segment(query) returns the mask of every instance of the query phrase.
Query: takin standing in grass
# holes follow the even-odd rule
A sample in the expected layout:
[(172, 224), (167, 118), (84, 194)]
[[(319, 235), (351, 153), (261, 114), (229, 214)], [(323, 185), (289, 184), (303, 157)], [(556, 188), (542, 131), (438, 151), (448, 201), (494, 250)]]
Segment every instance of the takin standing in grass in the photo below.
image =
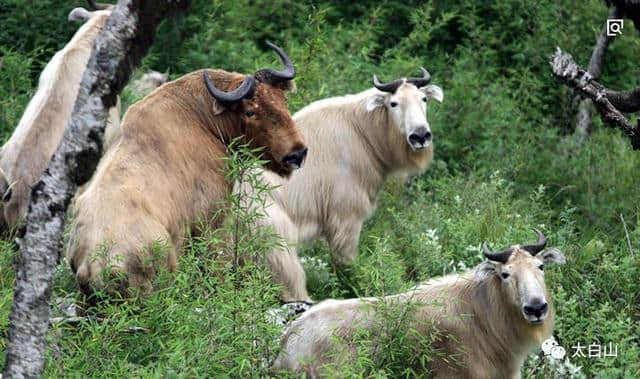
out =
[[(83, 74), (89, 59), (94, 41), (103, 28), (111, 13), (111, 6), (99, 6), (92, 12), (79, 7), (71, 11), (68, 17), (69, 21), (84, 21), (84, 23), (65, 47), (56, 53), (40, 75), (38, 89), (28, 105), (20, 121), (13, 134), (0, 151), (0, 168), (6, 175), (12, 194), (3, 198), (0, 219), (0, 229), (13, 229), (22, 224), (26, 213), (32, 187), (42, 174), (60, 142), (70, 118)], [(120, 107), (119, 103), (110, 109), (105, 136), (113, 135), (113, 130), (118, 128)], [(91, 0), (89, 5), (96, 6)], [(105, 144), (109, 143), (106, 137)]]
[(443, 100), (443, 92), (438, 86), (428, 85), (431, 75), (422, 67), (423, 76), (419, 78), (404, 78), (381, 84), (377, 77), (373, 76), (374, 87), (357, 94), (320, 100), (305, 107), (294, 115), (294, 120), (309, 144), (310, 151), (305, 168), (294, 173), (288, 182), (266, 172), (264, 178), (267, 183), (280, 186), (271, 193), (272, 202), (266, 207), (264, 224), (272, 227), (288, 243), (286, 248), (275, 251), (266, 257), (276, 280), (283, 287), (282, 300), (286, 302), (311, 301), (307, 292), (305, 275), (294, 245), (320, 237), (328, 241), (334, 264), (339, 268), (349, 265), (356, 257), (360, 232), (364, 221), (375, 211), (376, 198), (387, 178), (392, 175), (413, 175), (425, 172), (433, 157), (432, 133), (426, 117), (428, 99)]
[[(254, 76), (219, 70), (199, 70), (165, 84), (131, 107), (125, 115), (120, 131), (100, 162), (92, 179), (77, 197), (72, 209), (74, 216), (70, 233), (67, 255), (79, 287), (90, 294), (94, 289), (121, 290), (132, 288), (146, 292), (152, 289), (151, 283), (159, 267), (175, 271), (179, 253), (189, 228), (209, 219), (225, 206), (225, 199), (233, 183), (228, 182), (223, 171), (229, 145), (238, 138), (255, 148), (264, 148), (263, 158), (267, 161), (266, 167), (285, 178), (303, 164), (307, 150), (287, 108), (285, 91), (293, 89), (295, 69), (285, 51), (270, 43), (285, 65), (285, 70), (260, 69)], [(153, 248), (159, 243), (165, 247), (159, 260)], [(121, 276), (121, 280), (110, 280), (113, 275)], [(220, 218), (210, 222), (216, 226)]]
[[(433, 279), (405, 293), (378, 299), (327, 300), (313, 307), (292, 323), (282, 338), (282, 351), (274, 364), (275, 368), (308, 373), (312, 377), (324, 376), (323, 365), (344, 365), (357, 357), (356, 345), (350, 342), (359, 330), (367, 330), (374, 339), (384, 336), (383, 328), (377, 317), (375, 305), (381, 301), (390, 306), (413, 306), (406, 325), (430, 342), (430, 356), (415, 361), (427, 362), (426, 367), (415, 368), (426, 370), (424, 376), (433, 375), (438, 378), (520, 378), (520, 370), (527, 355), (552, 334), (554, 312), (544, 279), (543, 266), (549, 263), (565, 263), (564, 255), (555, 248), (544, 249), (547, 239), (537, 230), (539, 240), (533, 245), (514, 245), (500, 252), (492, 252), (483, 244), (484, 255), (489, 260), (466, 272)], [(421, 346), (417, 341), (407, 340), (414, 347)]]

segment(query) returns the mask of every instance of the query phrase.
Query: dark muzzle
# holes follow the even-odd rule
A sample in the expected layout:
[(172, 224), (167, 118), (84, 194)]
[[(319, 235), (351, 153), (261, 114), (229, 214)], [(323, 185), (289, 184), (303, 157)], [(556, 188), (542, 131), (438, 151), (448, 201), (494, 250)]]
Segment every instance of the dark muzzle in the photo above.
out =
[(282, 163), (285, 167), (289, 167), (293, 169), (298, 169), (302, 167), (305, 159), (307, 155), (308, 149), (305, 147), (287, 155), (283, 158)]

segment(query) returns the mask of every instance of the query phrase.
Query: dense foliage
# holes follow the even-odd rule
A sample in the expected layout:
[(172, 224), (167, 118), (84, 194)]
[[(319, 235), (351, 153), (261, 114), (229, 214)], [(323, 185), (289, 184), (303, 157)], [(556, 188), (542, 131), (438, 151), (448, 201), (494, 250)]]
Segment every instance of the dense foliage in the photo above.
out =
[[(268, 39), (284, 45), (298, 68), (297, 92), (289, 97), (292, 112), (317, 99), (358, 91), (370, 87), (373, 72), (384, 79), (417, 74), (423, 64), (444, 91), (444, 103), (430, 106), (429, 119), (435, 135), (436, 157), (429, 172), (402, 185), (390, 183), (380, 197), (378, 211), (365, 227), (350, 289), (345, 287), (331, 271), (325, 244), (319, 242), (303, 250), (313, 298), (342, 297), (352, 292), (365, 296), (378, 296), (403, 290), (424, 279), (473, 266), (481, 261), (480, 244), (484, 239), (496, 247), (531, 240), (530, 227), (538, 227), (567, 255), (568, 265), (551, 268), (546, 275), (557, 308), (555, 339), (566, 349), (572, 364), (581, 367), (578, 376), (640, 377), (640, 278), (640, 153), (634, 153), (618, 132), (603, 127), (597, 119), (594, 135), (583, 145), (577, 145), (571, 135), (575, 121), (571, 95), (552, 79), (547, 59), (558, 45), (571, 52), (580, 64), (585, 65), (607, 12), (602, 0), (568, 1), (470, 0), (392, 1), (194, 0), (189, 13), (163, 24), (155, 44), (142, 67), (170, 73), (172, 79), (205, 66), (252, 73), (261, 66), (279, 64), (263, 42)], [(94, 319), (76, 324), (54, 324), (50, 333), (47, 376), (113, 377), (256, 376), (267, 374), (267, 360), (273, 356), (279, 331), (264, 319), (265, 309), (278, 305), (276, 292), (260, 269), (242, 270), (231, 264), (219, 265), (210, 252), (217, 238), (212, 231), (193, 239), (184, 253), (179, 274), (160, 277), (157, 292), (148, 298), (99, 305)], [(11, 134), (37, 84), (38, 75), (50, 57), (67, 42), (78, 26), (66, 22), (70, 2), (58, 0), (0, 0), (0, 131), (3, 141)], [(628, 89), (638, 85), (639, 34), (629, 25), (608, 49), (602, 81), (611, 88)], [(341, 375), (389, 376), (410, 375), (405, 369), (411, 358), (399, 337), (386, 345), (398, 347), (380, 360), (363, 355), (357, 365), (337, 369)], [(0, 351), (4, 347), (12, 294), (14, 245), (8, 240), (0, 242)], [(564, 375), (567, 368), (536, 354), (527, 361), (522, 376), (542, 378)], [(81, 301), (66, 261), (60, 265), (55, 293), (56, 302)], [(616, 357), (573, 357), (576, 345), (618, 345)], [(248, 240), (242, 252), (257, 254), (274, 241)], [(135, 92), (125, 89), (125, 105), (137, 100)]]

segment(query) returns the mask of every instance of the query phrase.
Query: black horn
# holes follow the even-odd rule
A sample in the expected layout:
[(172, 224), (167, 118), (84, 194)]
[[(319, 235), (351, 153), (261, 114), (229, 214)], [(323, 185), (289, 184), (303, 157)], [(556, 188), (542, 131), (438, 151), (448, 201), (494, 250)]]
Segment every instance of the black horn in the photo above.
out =
[(103, 10), (108, 8), (113, 5), (111, 4), (96, 3), (95, 0), (87, 0), (88, 5), (91, 10)]
[(547, 243), (547, 240), (543, 233), (539, 231), (540, 230), (533, 228), (534, 232), (536, 233), (538, 237), (538, 241), (534, 244), (526, 245), (521, 246), (522, 249), (525, 250), (534, 256), (544, 249)]
[(511, 248), (498, 252), (494, 252), (489, 249), (486, 242), (483, 242), (482, 247), (484, 256), (489, 260), (502, 263), (506, 263), (511, 255), (513, 251)]
[(225, 92), (217, 89), (207, 76), (206, 71), (203, 71), (203, 78), (208, 92), (218, 101), (224, 105), (228, 105), (245, 98), (251, 98), (254, 93), (256, 85), (255, 79), (251, 76), (246, 76), (240, 86), (234, 90), (229, 92)]
[(258, 70), (255, 75), (256, 79), (264, 83), (271, 84), (275, 84), (279, 82), (288, 81), (294, 79), (295, 75), (295, 67), (288, 56), (283, 49), (274, 44), (269, 41), (265, 41), (267, 45), (276, 51), (286, 69), (280, 70), (281, 71), (266, 68)]
[(431, 80), (431, 76), (429, 72), (423, 67), (420, 67), (423, 76), (420, 78), (415, 77), (411, 77), (407, 78), (407, 82), (413, 84), (418, 88), (426, 86), (430, 81)]
[(378, 79), (376, 75), (374, 75), (373, 78), (373, 83), (375, 87), (379, 90), (384, 92), (395, 93), (395, 92), (402, 83), (403, 85), (403, 79), (398, 79), (388, 83), (381, 83)]

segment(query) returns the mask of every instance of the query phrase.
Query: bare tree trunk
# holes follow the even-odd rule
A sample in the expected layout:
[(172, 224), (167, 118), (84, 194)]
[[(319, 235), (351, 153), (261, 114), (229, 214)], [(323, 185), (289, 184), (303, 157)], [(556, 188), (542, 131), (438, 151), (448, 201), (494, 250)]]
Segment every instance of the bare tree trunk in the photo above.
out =
[[(609, 44), (612, 38), (607, 35), (607, 23), (605, 19), (605, 23), (598, 38), (590, 59), (588, 69), (589, 74), (595, 79), (599, 79), (601, 74), (604, 55)], [(583, 143), (591, 133), (593, 106), (592, 101), (588, 98), (582, 98), (578, 106), (577, 121), (575, 135), (579, 143)], [(616, 19), (622, 17), (622, 13), (619, 7), (613, 6), (609, 11), (607, 19)]]
[(70, 122), (63, 138), (47, 168), (32, 190), (24, 235), (17, 240), (21, 250), (14, 263), (16, 274), (13, 305), (10, 319), (4, 376), (8, 378), (37, 377), (42, 374), (45, 358), (45, 340), (49, 318), (49, 300), (52, 288), (54, 270), (57, 263), (62, 228), (67, 207), (78, 186), (86, 182), (92, 175), (102, 152), (102, 143), (106, 121), (106, 110), (116, 104), (116, 97), (151, 44), (156, 26), (169, 11), (186, 8), (190, 0), (120, 0), (114, 10), (104, 29), (96, 39), (91, 57), (83, 77)]
[[(617, 102), (622, 103), (622, 99), (626, 100), (628, 105), (632, 110), (634, 104), (639, 106), (640, 98), (630, 99), (633, 95), (640, 95), (640, 89), (627, 92), (617, 92), (609, 90), (592, 78), (590, 74), (579, 67), (575, 62), (570, 54), (563, 52), (558, 47), (556, 52), (552, 57), (550, 64), (554, 75), (561, 81), (568, 86), (575, 89), (580, 95), (591, 99), (606, 125), (620, 129), (630, 139), (633, 150), (640, 150), (640, 127), (634, 127), (616, 107), (612, 102)], [(609, 99), (608, 94), (618, 95)]]

